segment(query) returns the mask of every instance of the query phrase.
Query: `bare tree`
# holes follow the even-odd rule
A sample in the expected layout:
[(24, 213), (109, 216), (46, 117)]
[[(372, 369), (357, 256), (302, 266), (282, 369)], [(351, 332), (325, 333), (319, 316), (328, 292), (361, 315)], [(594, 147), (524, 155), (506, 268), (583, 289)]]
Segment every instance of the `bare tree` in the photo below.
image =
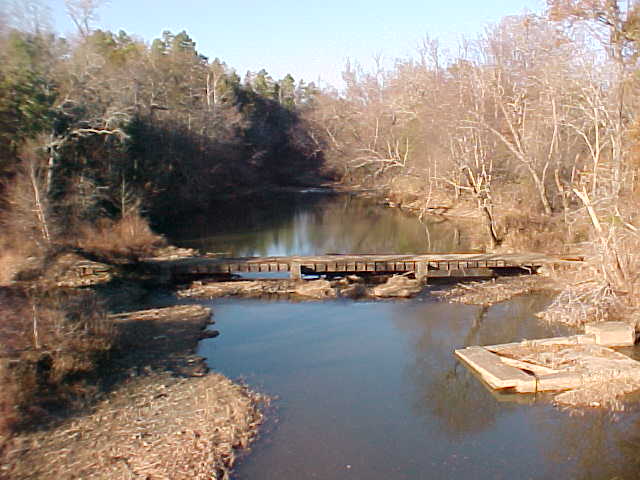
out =
[(46, 191), (46, 170), (44, 156), (40, 153), (36, 143), (30, 141), (25, 147), (17, 173), (13, 181), (8, 187), (7, 197), (10, 209), (6, 220), (8, 229), (18, 234), (23, 238), (32, 241), (41, 249), (46, 249), (51, 243), (53, 239), (54, 229), (52, 222), (52, 214)]
[(547, 0), (549, 19), (563, 22), (570, 28), (577, 23), (586, 26), (596, 40), (600, 42), (613, 66), (610, 70), (609, 90), (615, 99), (615, 111), (612, 117), (612, 170), (615, 190), (620, 190), (623, 173), (623, 161), (624, 153), (623, 144), (626, 127), (626, 105), (628, 101), (627, 83), (631, 70), (637, 59), (637, 50), (640, 16), (640, 9), (637, 0)]
[(458, 135), (451, 136), (451, 155), (459, 163), (459, 170), (465, 180), (466, 185), (454, 179), (448, 180), (455, 188), (470, 191), (476, 201), (477, 206), (490, 240), (491, 248), (495, 248), (503, 242), (498, 234), (492, 195), (493, 163), (490, 159), (489, 149), (485, 143), (481, 131), (473, 127), (460, 128)]
[(5, 10), (5, 19), (8, 19), (10, 25), (22, 31), (37, 35), (49, 32), (51, 31), (51, 9), (47, 6), (43, 0), (16, 0), (0, 5), (0, 11)]
[(99, 17), (97, 11), (99, 7), (105, 4), (107, 0), (65, 0), (65, 3), (68, 15), (76, 26), (82, 38), (87, 38), (91, 32), (91, 26), (93, 22), (97, 21)]

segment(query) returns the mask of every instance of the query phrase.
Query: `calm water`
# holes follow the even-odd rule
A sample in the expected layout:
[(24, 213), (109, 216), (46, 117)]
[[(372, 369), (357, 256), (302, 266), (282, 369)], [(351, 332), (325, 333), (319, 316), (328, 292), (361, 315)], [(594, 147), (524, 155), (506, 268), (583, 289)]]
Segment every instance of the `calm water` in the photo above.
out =
[(370, 201), (358, 199), (348, 195), (332, 195), (324, 193), (281, 194), (258, 197), (248, 200), (242, 206), (221, 208), (217, 211), (186, 219), (184, 225), (172, 225), (171, 239), (175, 244), (185, 247), (196, 247), (202, 250), (240, 256), (305, 255), (332, 253), (421, 253), (425, 252), (464, 251), (474, 248), (471, 237), (463, 235), (460, 229), (448, 222), (421, 224), (416, 218), (397, 209), (385, 208)]
[[(539, 296), (522, 297), (486, 310), (475, 307), (439, 303), (427, 294), (409, 301), (365, 301), (293, 302), (228, 299), (212, 301), (220, 337), (201, 342), (200, 353), (208, 358), (211, 367), (277, 398), (254, 450), (239, 463), (234, 478), (247, 480), (354, 479), (418, 479), (519, 478), (635, 479), (640, 477), (640, 418), (634, 403), (625, 414), (589, 412), (583, 416), (571, 416), (552, 407), (544, 397), (494, 394), (453, 358), (452, 350), (465, 345), (498, 343), (565, 333), (560, 329), (552, 329), (537, 322), (532, 314), (545, 306), (547, 299)], [(199, 225), (181, 228), (178, 243), (242, 255), (344, 252), (392, 252), (464, 250), (472, 246), (451, 224), (425, 226), (399, 212), (341, 196), (302, 195), (283, 204), (263, 201), (243, 213), (226, 211), (221, 220), (208, 220)]]

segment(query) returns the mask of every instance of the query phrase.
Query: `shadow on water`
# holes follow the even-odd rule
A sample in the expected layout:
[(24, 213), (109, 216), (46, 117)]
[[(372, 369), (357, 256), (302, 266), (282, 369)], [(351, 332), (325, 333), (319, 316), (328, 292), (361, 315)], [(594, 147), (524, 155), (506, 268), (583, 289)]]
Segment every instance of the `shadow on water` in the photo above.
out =
[[(622, 415), (589, 410), (577, 417), (552, 407), (547, 397), (495, 394), (454, 359), (453, 350), (467, 345), (500, 343), (565, 334), (564, 330), (540, 323), (534, 316), (550, 299), (543, 295), (524, 296), (486, 309), (437, 302), (427, 293), (410, 301), (334, 301), (297, 303), (281, 300), (274, 301), (223, 299), (208, 302), (214, 309), (220, 337), (203, 341), (199, 350), (212, 368), (276, 397), (276, 414), (269, 417), (264, 434), (237, 468), (234, 478), (271, 480), (326, 479), (458, 479), (569, 478), (586, 479), (637, 478), (640, 454), (640, 416), (634, 402)], [(196, 246), (211, 251), (228, 250), (235, 255), (309, 254), (351, 252), (421, 252), (469, 249), (471, 234), (448, 223), (426, 227), (401, 212), (342, 195), (320, 195), (266, 200), (253, 209), (228, 210), (220, 217), (202, 218), (192, 226), (177, 226), (175, 239), (183, 246)]]

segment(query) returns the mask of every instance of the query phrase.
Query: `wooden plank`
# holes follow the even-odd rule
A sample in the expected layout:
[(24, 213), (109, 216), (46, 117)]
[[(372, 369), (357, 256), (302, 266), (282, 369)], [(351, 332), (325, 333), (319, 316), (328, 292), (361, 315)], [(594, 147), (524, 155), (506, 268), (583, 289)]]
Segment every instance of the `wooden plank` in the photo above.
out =
[(301, 266), (299, 263), (294, 262), (290, 264), (290, 278), (293, 280), (300, 280), (302, 279)]
[(544, 375), (540, 375), (538, 378), (537, 391), (554, 391), (572, 389), (581, 387), (583, 384), (583, 375), (577, 372), (560, 372)]

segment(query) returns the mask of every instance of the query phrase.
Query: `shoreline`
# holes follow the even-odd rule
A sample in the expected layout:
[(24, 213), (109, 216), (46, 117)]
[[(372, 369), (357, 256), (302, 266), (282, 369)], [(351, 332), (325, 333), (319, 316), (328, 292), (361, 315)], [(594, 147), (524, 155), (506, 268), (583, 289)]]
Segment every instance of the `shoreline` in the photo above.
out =
[(228, 478), (238, 453), (248, 447), (257, 435), (258, 428), (263, 419), (262, 408), (269, 404), (269, 398), (208, 369), (203, 358), (194, 354), (200, 339), (215, 337), (218, 332), (206, 329), (213, 322), (211, 309), (198, 305), (177, 305), (169, 307), (109, 315), (119, 336), (117, 347), (97, 374), (100, 386), (93, 400), (61, 417), (54, 417), (43, 410), (40, 424), (31, 429), (0, 439), (0, 479), (42, 479), (54, 477), (61, 479), (87, 478), (106, 479), (152, 478), (195, 479)]

